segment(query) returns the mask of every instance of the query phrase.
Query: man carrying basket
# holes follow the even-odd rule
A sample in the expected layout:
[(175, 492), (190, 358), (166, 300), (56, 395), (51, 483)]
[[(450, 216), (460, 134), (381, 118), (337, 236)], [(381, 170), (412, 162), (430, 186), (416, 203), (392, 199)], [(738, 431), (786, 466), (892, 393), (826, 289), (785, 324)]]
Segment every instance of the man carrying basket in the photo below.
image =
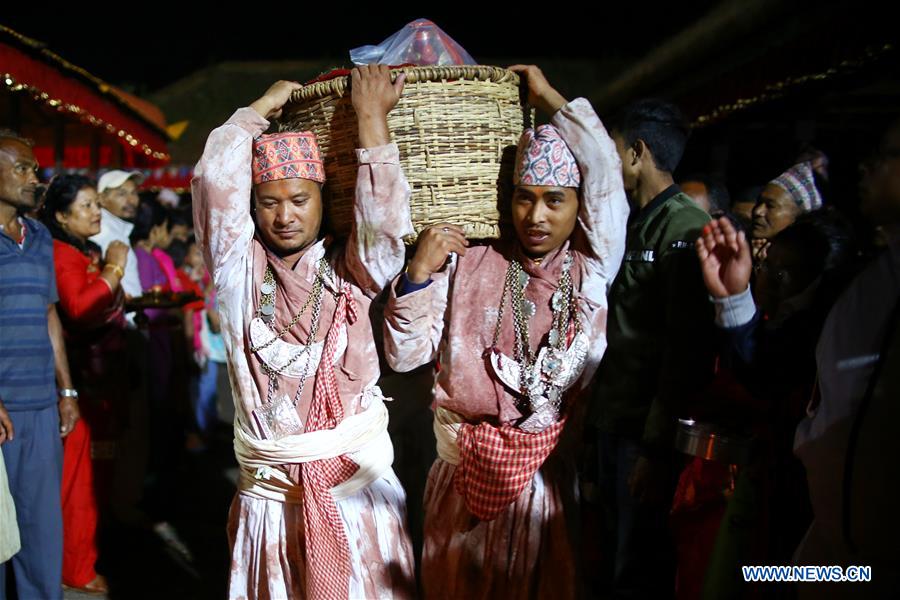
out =
[(415, 594), (413, 558), (405, 521), (405, 494), (391, 467), (393, 451), (387, 432), (387, 412), (378, 386), (379, 367), (368, 312), (371, 300), (404, 266), (403, 236), (412, 232), (408, 204), (410, 188), (401, 170), (397, 146), (391, 143), (385, 115), (399, 102), (404, 77), (391, 84), (387, 67), (372, 65), (352, 72), (352, 102), (358, 118), (359, 140), (354, 230), (345, 246), (319, 236), (323, 212), (321, 190), (325, 175), (315, 135), (309, 132), (262, 135), (300, 84), (280, 81), (249, 107), (238, 109), (226, 123), (211, 133), (192, 182), (195, 226), (216, 286), (235, 406), (235, 450), (241, 472), (238, 492), (230, 510), (228, 531), (232, 554), (229, 594), (231, 598), (403, 598)]
[(586, 99), (567, 102), (534, 66), (513, 66), (527, 81), (529, 103), (552, 116), (551, 123), (523, 133), (518, 148), (511, 208), (515, 238), (471, 247), (459, 227), (447, 223), (428, 228), (420, 236), (417, 251), (407, 270), (393, 283), (385, 317), (386, 357), (392, 369), (405, 372), (437, 358), (439, 370), (434, 391), (435, 431), (439, 456), (430, 473), (426, 491), (422, 582), (427, 597), (486, 598), (574, 597), (578, 594), (572, 531), (576, 506), (572, 439), (581, 408), (580, 390), (589, 382), (606, 348), (607, 293), (622, 260), (628, 209), (616, 147)]

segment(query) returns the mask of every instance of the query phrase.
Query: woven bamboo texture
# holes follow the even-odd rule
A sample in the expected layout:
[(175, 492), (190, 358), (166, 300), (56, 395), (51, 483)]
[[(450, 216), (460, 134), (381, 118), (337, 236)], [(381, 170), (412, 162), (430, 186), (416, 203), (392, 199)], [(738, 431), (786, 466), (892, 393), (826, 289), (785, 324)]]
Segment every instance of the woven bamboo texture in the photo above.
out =
[[(409, 67), (392, 70), (392, 77), (403, 71), (407, 78), (402, 98), (387, 118), (392, 137), (399, 147), (401, 164), (412, 189), (411, 214), (416, 233), (434, 223), (449, 222), (463, 226), (468, 237), (475, 239), (499, 237), (500, 208), (505, 205), (514, 166), (515, 147), (524, 128), (530, 125), (533, 115), (520, 104), (518, 75), (505, 69), (487, 66), (453, 66), (449, 67)], [(349, 77), (345, 76), (308, 85), (294, 93), (278, 124), (279, 131), (311, 130), (317, 134), (328, 178), (325, 195), (331, 229), (338, 235), (348, 235), (353, 221), (353, 200), (357, 169), (354, 151), (357, 145), (357, 123), (350, 96)]]

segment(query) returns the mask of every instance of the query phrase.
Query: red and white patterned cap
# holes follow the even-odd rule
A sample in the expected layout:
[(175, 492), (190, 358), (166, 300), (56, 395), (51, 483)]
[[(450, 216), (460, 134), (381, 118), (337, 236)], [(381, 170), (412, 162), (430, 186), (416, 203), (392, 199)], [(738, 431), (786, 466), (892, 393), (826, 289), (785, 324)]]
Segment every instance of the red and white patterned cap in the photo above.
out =
[(302, 178), (324, 183), (325, 179), (324, 167), (315, 133), (308, 132), (285, 132), (258, 136), (253, 143), (253, 158), (252, 163), (253, 183), (258, 184), (270, 181), (294, 178)]
[(574, 156), (556, 128), (546, 123), (534, 129), (529, 128), (521, 136), (517, 151), (514, 185), (528, 185), (571, 187), (579, 188), (581, 181), (581, 174)]

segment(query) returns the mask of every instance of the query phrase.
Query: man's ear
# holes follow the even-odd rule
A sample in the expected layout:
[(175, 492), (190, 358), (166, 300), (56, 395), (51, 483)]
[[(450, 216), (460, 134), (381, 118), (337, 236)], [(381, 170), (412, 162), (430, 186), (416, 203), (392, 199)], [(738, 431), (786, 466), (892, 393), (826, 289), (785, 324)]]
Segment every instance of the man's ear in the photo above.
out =
[(638, 161), (642, 160), (646, 160), (649, 155), (649, 151), (645, 143), (642, 139), (637, 139), (632, 146), (633, 155), (632, 164), (635, 165)]

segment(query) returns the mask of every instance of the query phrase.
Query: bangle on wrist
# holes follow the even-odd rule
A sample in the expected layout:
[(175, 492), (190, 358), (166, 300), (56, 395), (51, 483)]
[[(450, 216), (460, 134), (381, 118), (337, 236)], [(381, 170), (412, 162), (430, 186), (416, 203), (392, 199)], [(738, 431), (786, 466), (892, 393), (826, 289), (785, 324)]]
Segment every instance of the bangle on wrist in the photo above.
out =
[(112, 263), (107, 263), (104, 267), (104, 269), (112, 269), (114, 272), (120, 279), (124, 277), (124, 269), (120, 266), (116, 264)]
[(65, 398), (72, 398), (77, 399), (79, 396), (78, 392), (73, 388), (62, 388), (58, 390), (58, 396)]

